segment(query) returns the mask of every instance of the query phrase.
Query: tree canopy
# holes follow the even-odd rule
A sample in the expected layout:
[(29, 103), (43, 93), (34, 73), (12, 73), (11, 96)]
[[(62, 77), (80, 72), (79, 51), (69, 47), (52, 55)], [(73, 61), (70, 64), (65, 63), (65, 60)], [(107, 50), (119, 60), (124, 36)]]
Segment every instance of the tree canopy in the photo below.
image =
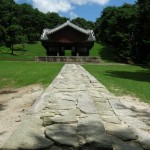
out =
[(122, 6), (116, 7), (114, 6), (110, 7), (106, 7), (102, 12), (101, 16), (96, 20), (95, 27), (95, 31), (97, 39), (98, 40), (108, 44), (115, 48), (115, 49), (119, 55), (127, 58), (127, 57), (131, 58), (134, 62), (141, 63), (146, 62), (150, 60), (150, 11), (149, 13), (150, 7), (150, 1), (148, 0), (138, 0), (138, 2), (137, 3), (133, 5), (129, 4), (125, 4)]
[[(24, 3), (25, 4), (17, 4), (12, 0), (1, 0), (0, 3), (0, 11), (1, 9), (0, 18), (0, 43), (1, 45), (4, 44), (12, 49), (13, 49), (13, 44), (18, 43), (26, 42), (30, 43), (34, 43), (34, 42), (39, 40), (40, 38), (40, 36), (44, 28), (53, 28), (67, 21), (69, 19), (65, 17), (60, 17), (59, 14), (55, 13), (51, 13), (49, 12), (45, 14), (41, 12), (37, 9), (33, 8), (32, 5)], [(13, 55), (13, 50), (12, 53)]]

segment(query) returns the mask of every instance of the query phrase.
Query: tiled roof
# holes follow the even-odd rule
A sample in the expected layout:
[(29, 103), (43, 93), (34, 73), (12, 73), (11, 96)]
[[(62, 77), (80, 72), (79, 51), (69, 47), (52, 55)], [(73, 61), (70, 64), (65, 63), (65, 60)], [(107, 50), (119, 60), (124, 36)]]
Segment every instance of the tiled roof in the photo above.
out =
[(43, 30), (43, 34), (41, 36), (41, 40), (48, 40), (47, 34), (48, 35), (52, 34), (62, 29), (67, 26), (69, 26), (84, 34), (90, 35), (89, 36), (88, 41), (95, 41), (96, 39), (94, 35), (94, 34), (93, 30), (86, 30), (74, 24), (69, 21), (67, 21), (67, 22), (55, 28), (51, 29), (45, 29)]

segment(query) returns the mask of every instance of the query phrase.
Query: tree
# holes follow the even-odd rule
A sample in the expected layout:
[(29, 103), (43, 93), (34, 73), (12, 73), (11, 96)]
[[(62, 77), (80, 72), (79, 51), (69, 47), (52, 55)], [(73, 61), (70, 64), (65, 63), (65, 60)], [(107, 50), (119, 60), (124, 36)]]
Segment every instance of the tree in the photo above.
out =
[(0, 25), (0, 44), (3, 44), (5, 42), (6, 30), (4, 26)]
[(123, 56), (124, 57), (132, 57), (132, 48), (133, 30), (134, 32), (137, 10), (136, 5), (125, 4), (122, 6), (118, 7), (112, 6), (114, 7), (107, 7), (104, 9), (100, 18), (98, 18), (95, 24), (96, 28), (95, 28), (97, 39), (102, 41), (114, 47), (119, 55)]
[(138, 14), (136, 23), (136, 27), (134, 33), (134, 38), (135, 58), (136, 62), (141, 63), (145, 62), (150, 61), (150, 10), (150, 1), (148, 0), (138, 0), (137, 5), (138, 10)]
[(58, 13), (52, 12), (53, 13), (49, 12), (48, 12), (45, 17), (46, 21), (45, 22), (45, 26), (44, 24), (45, 28), (53, 28), (57, 26), (62, 24), (68, 20), (66, 17), (60, 17)]
[(27, 35), (28, 43), (34, 43), (34, 42), (39, 40), (40, 34), (35, 30), (36, 29), (32, 27), (28, 27), (25, 31), (25, 32)]
[(83, 18), (80, 18), (78, 17), (70, 21), (80, 27), (84, 28), (85, 29), (89, 29), (93, 30), (94, 28), (94, 23), (92, 21), (88, 21)]
[(14, 52), (13, 54), (14, 49), (13, 45), (17, 43), (21, 42), (20, 39), (20, 37), (22, 33), (22, 27), (18, 25), (10, 25), (7, 29), (6, 44), (6, 46), (10, 48), (12, 52), (11, 53), (13, 56)]

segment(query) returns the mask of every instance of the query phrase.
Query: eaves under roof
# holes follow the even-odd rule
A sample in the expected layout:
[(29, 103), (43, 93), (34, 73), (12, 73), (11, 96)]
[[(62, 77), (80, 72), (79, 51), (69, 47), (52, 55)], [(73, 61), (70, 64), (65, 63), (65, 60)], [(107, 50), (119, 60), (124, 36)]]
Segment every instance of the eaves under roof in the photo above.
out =
[(95, 41), (96, 40), (94, 34), (93, 30), (86, 30), (74, 24), (69, 21), (67, 21), (67, 22), (55, 28), (51, 29), (45, 29), (43, 30), (43, 34), (41, 36), (41, 40), (48, 40), (48, 35), (52, 34), (68, 26), (69, 26), (74, 29), (84, 34), (89, 35), (88, 41)]

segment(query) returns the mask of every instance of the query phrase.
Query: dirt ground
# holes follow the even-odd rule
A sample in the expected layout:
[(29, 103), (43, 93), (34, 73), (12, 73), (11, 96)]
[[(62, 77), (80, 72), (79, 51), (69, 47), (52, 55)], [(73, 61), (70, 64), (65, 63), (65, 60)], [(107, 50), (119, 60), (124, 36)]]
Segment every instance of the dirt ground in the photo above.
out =
[[(2, 147), (5, 142), (20, 123), (21, 121), (25, 116), (27, 112), (33, 104), (40, 96), (42, 93), (44, 89), (42, 86), (38, 85), (30, 85), (32, 86), (28, 86), (16, 89), (4, 89), (0, 90), (0, 148)], [(129, 96), (122, 96), (120, 97), (119, 97), (122, 103), (128, 108), (135, 112), (136, 112), (138, 118), (144, 121), (144, 119), (146, 119), (150, 120), (150, 116), (146, 114), (150, 114), (150, 105), (139, 101), (137, 98)], [(149, 120), (149, 124), (150, 126), (150, 122)]]
[(16, 89), (4, 89), (0, 90), (0, 148), (2, 147), (5, 142), (12, 133), (17, 127), (20, 123), (23, 118), (25, 117), (26, 113), (32, 105), (39, 97), (42, 94), (43, 90), (42, 86), (38, 85), (30, 85), (32, 86), (28, 86)]

